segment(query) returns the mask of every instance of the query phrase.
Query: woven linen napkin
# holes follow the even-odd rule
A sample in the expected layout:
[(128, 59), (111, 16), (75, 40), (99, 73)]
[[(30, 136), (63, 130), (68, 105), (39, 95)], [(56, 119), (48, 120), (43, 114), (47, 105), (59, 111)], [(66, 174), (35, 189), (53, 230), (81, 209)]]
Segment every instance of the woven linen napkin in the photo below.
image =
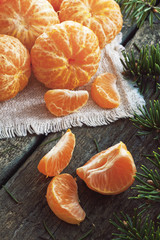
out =
[(67, 116), (61, 117), (55, 117), (46, 108), (44, 100), (44, 94), (48, 89), (42, 85), (32, 74), (28, 86), (13, 99), (0, 103), (0, 138), (7, 138), (17, 136), (24, 136), (28, 134), (26, 133), (46, 134), (63, 130), (77, 126), (81, 127), (84, 124), (88, 126), (95, 126), (106, 125), (118, 119), (132, 116), (134, 112), (139, 112), (138, 108), (145, 104), (143, 97), (139, 93), (137, 88), (133, 86), (130, 82), (124, 79), (121, 73), (123, 69), (120, 59), (122, 56), (121, 50), (124, 49), (120, 44), (122, 39), (122, 33), (120, 33), (115, 39), (102, 50), (101, 55), (101, 59), (97, 73), (92, 78), (90, 82), (84, 86), (77, 89), (85, 89), (90, 93), (91, 85), (96, 76), (102, 73), (107, 72), (114, 73), (117, 77), (117, 85), (121, 100), (119, 107), (114, 109), (108, 109), (106, 110), (101, 108), (95, 104), (90, 96), (86, 105), (78, 111)]

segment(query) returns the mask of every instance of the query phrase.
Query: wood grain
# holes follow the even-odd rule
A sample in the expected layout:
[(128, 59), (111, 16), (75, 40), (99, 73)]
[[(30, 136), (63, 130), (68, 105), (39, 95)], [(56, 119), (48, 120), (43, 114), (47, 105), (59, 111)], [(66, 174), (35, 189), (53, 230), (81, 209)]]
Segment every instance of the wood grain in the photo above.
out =
[[(93, 227), (93, 233), (87, 239), (111, 239), (111, 234), (114, 230), (113, 226), (107, 221), (113, 217), (113, 212), (118, 212), (122, 210), (130, 214), (133, 212), (133, 208), (137, 206), (137, 201), (132, 200), (128, 200), (128, 196), (132, 196), (136, 193), (130, 189), (123, 193), (116, 196), (104, 196), (94, 192), (87, 188), (83, 181), (77, 177), (77, 181), (79, 192), (80, 203), (86, 212), (87, 216), (86, 220), (79, 226), (73, 226), (61, 221), (52, 213), (47, 204), (45, 197), (47, 187), (51, 179), (44, 176), (38, 172), (37, 167), (40, 158), (56, 143), (54, 142), (41, 147), (41, 144), (8, 182), (6, 185), (8, 189), (12, 192), (21, 203), (16, 205), (3, 188), (0, 192), (1, 216), (0, 230), (2, 239), (8, 239), (19, 240), (23, 238), (26, 239), (40, 239), (40, 237), (44, 237), (49, 240), (48, 235), (43, 227), (43, 220), (44, 220), (55, 236), (57, 240), (68, 240), (77, 239), (90, 229)], [(69, 165), (64, 171), (76, 176), (75, 170), (93, 156), (97, 151), (93, 139), (95, 138), (99, 143), (100, 148), (103, 150), (110, 146), (115, 144), (121, 140), (125, 143), (135, 159), (138, 171), (141, 164), (145, 161), (140, 154), (147, 154), (157, 147), (150, 137), (145, 138), (145, 145), (144, 142), (144, 137), (140, 138), (136, 136), (136, 130), (128, 120), (120, 120), (107, 126), (93, 128), (87, 127), (79, 128), (75, 128), (72, 130), (76, 136), (76, 147), (71, 161)], [(51, 134), (47, 137), (47, 141), (58, 136), (60, 133), (56, 134)]]
[(37, 136), (35, 135), (31, 136), (29, 135), (25, 137), (18, 137), (10, 139), (1, 139), (0, 142), (0, 187), (15, 173), (19, 166), (23, 164), (23, 163), (34, 150), (39, 143), (44, 139), (44, 136)]

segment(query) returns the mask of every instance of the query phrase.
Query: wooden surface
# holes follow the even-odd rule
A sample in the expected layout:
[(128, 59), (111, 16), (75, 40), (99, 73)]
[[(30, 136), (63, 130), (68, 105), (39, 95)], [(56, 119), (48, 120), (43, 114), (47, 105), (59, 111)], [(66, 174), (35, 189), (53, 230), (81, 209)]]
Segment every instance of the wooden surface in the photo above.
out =
[[(153, 150), (157, 150), (158, 143), (152, 140), (152, 136), (140, 137), (136, 136), (137, 130), (128, 119), (121, 119), (107, 126), (97, 127), (96, 128), (84, 126), (81, 128), (71, 128), (76, 137), (76, 145), (71, 162), (67, 168), (63, 171), (72, 174), (77, 180), (80, 203), (87, 215), (86, 219), (78, 226), (68, 224), (58, 219), (48, 207), (45, 196), (47, 187), (51, 179), (44, 176), (38, 172), (37, 167), (39, 160), (55, 145), (57, 141), (53, 141), (47, 144), (43, 144), (50, 140), (61, 136), (61, 132), (49, 134), (47, 137), (43, 136), (29, 135), (26, 137), (0, 140), (0, 183), (8, 188), (21, 203), (17, 204), (12, 200), (3, 188), (0, 189), (0, 239), (7, 240), (23, 240), (51, 239), (43, 225), (44, 220), (54, 236), (56, 240), (77, 240), (85, 233), (93, 228), (92, 233), (84, 239), (93, 240), (108, 240), (112, 239), (112, 232), (115, 232), (115, 228), (109, 223), (109, 219), (113, 218), (113, 212), (117, 213), (121, 211), (132, 215), (134, 208), (140, 203), (135, 200), (129, 200), (127, 197), (137, 195), (131, 188), (124, 192), (115, 196), (104, 196), (92, 191), (86, 187), (85, 183), (76, 176), (76, 168), (82, 165), (94, 155), (97, 151), (94, 139), (99, 143), (101, 150), (105, 149), (121, 141), (125, 143), (132, 154), (138, 170), (140, 170), (141, 163), (149, 166), (142, 154), (151, 154)], [(160, 24), (155, 24), (152, 30), (149, 27), (147, 22), (139, 31), (134, 27), (129, 25), (129, 23), (124, 23), (123, 34), (124, 32), (123, 42), (127, 50), (131, 49), (135, 41), (139, 45), (156, 43), (160, 38)], [(151, 214), (154, 219), (156, 209)]]

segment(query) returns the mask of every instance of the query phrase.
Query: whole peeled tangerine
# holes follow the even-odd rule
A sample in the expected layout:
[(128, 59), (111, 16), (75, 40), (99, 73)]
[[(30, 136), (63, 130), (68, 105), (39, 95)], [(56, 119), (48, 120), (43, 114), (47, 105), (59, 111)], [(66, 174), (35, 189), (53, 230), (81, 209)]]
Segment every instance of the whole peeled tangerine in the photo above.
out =
[(98, 68), (101, 54), (100, 50), (97, 36), (93, 32), (93, 31), (77, 22), (67, 21), (62, 23), (54, 25), (50, 31), (44, 33), (37, 38), (33, 47), (31, 51), (31, 58), (33, 69), (34, 74), (39, 81), (43, 83), (47, 87), (53, 89), (70, 89), (72, 90), (78, 86), (82, 86), (90, 81), (91, 77), (95, 74)]
[(59, 19), (57, 14), (49, 2), (45, 0), (9, 0), (5, 1), (0, 0), (2, 3), (0, 1), (0, 34), (4, 34), (16, 37), (17, 38), (30, 50), (32, 47), (37, 37), (41, 34), (46, 31), (55, 24), (59, 23)]
[(19, 92), (23, 90), (28, 83), (29, 78), (31, 73), (30, 58), (29, 52), (28, 51), (25, 47), (17, 38), (11, 36), (5, 35), (1, 35), (0, 33), (0, 101), (2, 101), (10, 99), (16, 96)]
[(60, 7), (61, 4), (63, 0), (48, 0), (51, 4), (56, 12), (59, 11)]
[(61, 22), (70, 20), (78, 22), (85, 26), (89, 27), (97, 36), (99, 41), (100, 49), (104, 48), (106, 44), (110, 43), (121, 30), (122, 29), (123, 21), (121, 11), (119, 5), (113, 0), (63, 0), (61, 5), (60, 8), (59, 17)]

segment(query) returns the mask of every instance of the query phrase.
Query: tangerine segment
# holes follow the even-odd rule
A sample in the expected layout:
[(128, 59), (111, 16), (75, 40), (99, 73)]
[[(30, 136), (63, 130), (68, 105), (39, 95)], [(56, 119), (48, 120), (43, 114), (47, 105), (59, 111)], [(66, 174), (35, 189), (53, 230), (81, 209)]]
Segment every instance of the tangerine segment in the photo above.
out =
[(31, 51), (31, 56), (34, 74), (38, 80), (45, 84), (46, 87), (54, 89), (56, 88), (67, 89), (73, 89), (79, 86), (81, 86), (88, 82), (90, 79), (97, 71), (100, 59), (100, 50), (97, 37), (89, 28), (85, 27), (78, 23), (71, 21), (67, 21), (60, 24), (54, 25), (51, 31), (44, 33), (38, 37)]
[(0, 34), (0, 101), (2, 101), (10, 99), (16, 96), (18, 92), (23, 90), (28, 83), (28, 80), (30, 76), (31, 72), (30, 61), (30, 56), (28, 51), (19, 40), (11, 36), (5, 35)]
[(59, 17), (61, 22), (69, 20), (75, 21), (80, 23), (92, 29), (97, 36), (99, 40), (100, 48), (104, 48), (106, 44), (110, 43), (121, 30), (122, 29), (123, 21), (121, 11), (119, 5), (113, 0), (95, 0), (97, 1), (89, 0), (63, 0), (63, 1), (60, 7)]
[(53, 90), (50, 90), (46, 92), (44, 97), (46, 104), (46, 106), (51, 113), (56, 116), (62, 116), (70, 114), (78, 110), (86, 104), (88, 100), (89, 96), (88, 92), (84, 90), (74, 91), (70, 90), (57, 89)]
[(127, 149), (124, 143), (121, 142), (99, 153), (94, 156), (85, 164), (81, 167), (76, 170), (79, 177), (84, 180), (88, 187), (93, 190), (102, 194), (109, 195), (113, 195), (118, 194), (126, 190), (131, 186), (134, 181), (134, 176), (136, 172), (136, 167), (133, 159), (131, 153)]
[(0, 33), (14, 36), (20, 40), (28, 49), (31, 49), (37, 37), (45, 31), (46, 31), (53, 25), (59, 23), (58, 15), (57, 14), (54, 10), (50, 3), (48, 1), (40, 0), (21, 0), (17, 1), (9, 0), (1, 4), (0, 5)]
[(55, 11), (59, 11), (60, 7), (61, 4), (63, 0), (48, 0), (51, 4), (53, 7)]
[(84, 220), (85, 218), (85, 214), (84, 210), (80, 207), (77, 189), (77, 184), (74, 178), (69, 174), (62, 174), (53, 178), (49, 185), (47, 189), (47, 194), (46, 196), (48, 204), (51, 209), (57, 217), (66, 222), (72, 224), (78, 224)]
[(50, 177), (55, 176), (61, 173), (63, 170), (69, 163), (71, 159), (75, 145), (75, 135), (70, 131), (72, 130), (67, 130), (67, 131), (61, 138), (55, 146), (41, 159), (38, 165), (38, 170), (45, 175), (50, 176)]
[(120, 97), (116, 84), (116, 76), (113, 74), (109, 73), (105, 73), (100, 75), (93, 81), (91, 89), (91, 94), (92, 98), (100, 107), (105, 108), (115, 108), (119, 106), (120, 102)]

